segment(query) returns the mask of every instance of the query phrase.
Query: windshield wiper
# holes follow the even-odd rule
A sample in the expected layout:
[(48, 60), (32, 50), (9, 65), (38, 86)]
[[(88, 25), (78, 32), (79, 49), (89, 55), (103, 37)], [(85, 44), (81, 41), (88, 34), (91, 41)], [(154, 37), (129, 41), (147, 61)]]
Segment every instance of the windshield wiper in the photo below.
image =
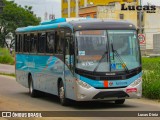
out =
[(123, 66), (126, 72), (129, 73), (129, 71), (127, 65), (126, 65), (121, 57), (117, 51), (118, 50), (114, 50), (113, 45), (113, 43), (111, 43), (111, 46), (113, 54), (113, 60), (114, 58), (114, 52), (115, 54)]
[(106, 53), (107, 55), (107, 63), (108, 61), (108, 51), (105, 51), (103, 55), (99, 61), (97, 65), (93, 71), (93, 73), (97, 70), (100, 64), (105, 57)]

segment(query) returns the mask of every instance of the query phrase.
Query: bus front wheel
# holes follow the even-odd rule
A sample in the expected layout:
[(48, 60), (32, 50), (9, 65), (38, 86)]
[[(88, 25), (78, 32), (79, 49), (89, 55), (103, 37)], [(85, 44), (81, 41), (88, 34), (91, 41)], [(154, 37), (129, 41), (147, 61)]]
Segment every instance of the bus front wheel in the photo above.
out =
[(65, 106), (68, 105), (68, 101), (66, 97), (65, 96), (65, 91), (63, 82), (61, 81), (59, 85), (58, 90), (59, 93), (58, 93), (61, 105)]
[(124, 104), (125, 100), (126, 99), (121, 99), (123, 100), (117, 100), (116, 99), (115, 104)]
[(29, 93), (31, 97), (37, 97), (38, 95), (38, 91), (34, 89), (33, 80), (31, 74), (29, 77)]

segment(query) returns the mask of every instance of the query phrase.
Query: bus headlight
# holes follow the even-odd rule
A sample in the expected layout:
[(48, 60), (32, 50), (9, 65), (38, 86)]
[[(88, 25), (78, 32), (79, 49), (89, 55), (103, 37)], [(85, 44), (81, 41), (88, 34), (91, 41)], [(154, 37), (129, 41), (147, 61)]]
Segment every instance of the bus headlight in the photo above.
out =
[(142, 82), (142, 77), (139, 78), (129, 85), (132, 87), (136, 86), (136, 85), (140, 84), (141, 80)]
[(88, 89), (92, 87), (88, 84), (80, 80), (77, 80), (77, 84), (80, 85), (80, 86)]

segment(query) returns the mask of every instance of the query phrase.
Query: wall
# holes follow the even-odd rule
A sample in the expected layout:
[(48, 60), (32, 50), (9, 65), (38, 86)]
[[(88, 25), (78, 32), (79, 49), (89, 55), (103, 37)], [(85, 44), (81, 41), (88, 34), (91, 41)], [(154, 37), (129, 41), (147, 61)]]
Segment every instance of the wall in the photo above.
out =
[[(151, 50), (155, 49), (153, 47), (153, 39), (154, 41), (153, 36), (156, 34), (160, 34), (160, 7), (157, 7), (157, 9), (156, 13), (148, 13), (144, 12), (144, 24), (143, 22), (144, 26), (144, 33), (146, 36), (146, 41), (147, 39), (146, 44), (146, 49), (151, 49)], [(160, 38), (159, 39), (160, 41)]]
[[(106, 5), (113, 2), (118, 2), (122, 4), (122, 3), (126, 2), (130, 3), (128, 2), (132, 2), (135, 1), (135, 0), (87, 0), (87, 4), (88, 2), (87, 6), (89, 6), (94, 5), (92, 6), (99, 5)], [(62, 17), (68, 17), (68, 12), (64, 13), (65, 9), (67, 12), (68, 8), (68, 0), (61, 0), (61, 5), (62, 9), (61, 7)], [(71, 2), (71, 9), (75, 9), (76, 4), (75, 0), (70, 0)], [(84, 7), (84, 0), (79, 0), (79, 5), (80, 9), (82, 7)], [(76, 15), (76, 11), (72, 11), (74, 12), (71, 12), (71, 17), (75, 17)], [(138, 0), (136, 0), (137, 1), (137, 5), (138, 4)], [(89, 4), (92, 3), (94, 4)]]
[[(117, 2), (118, 3), (111, 4), (113, 5), (103, 6), (98, 6), (97, 18), (104, 18), (118, 20), (126, 20), (132, 22), (136, 27), (137, 25), (137, 11), (132, 11), (126, 10), (128, 11), (122, 11), (121, 8), (121, 4)], [(131, 5), (136, 5), (136, 3), (126, 3), (125, 2), (126, 6)], [(122, 19), (120, 19), (120, 14), (121, 14), (125, 17)]]
[(87, 17), (94, 18), (96, 14), (97, 17), (97, 6), (90, 6), (92, 7), (80, 8), (79, 12), (79, 16), (82, 17)]

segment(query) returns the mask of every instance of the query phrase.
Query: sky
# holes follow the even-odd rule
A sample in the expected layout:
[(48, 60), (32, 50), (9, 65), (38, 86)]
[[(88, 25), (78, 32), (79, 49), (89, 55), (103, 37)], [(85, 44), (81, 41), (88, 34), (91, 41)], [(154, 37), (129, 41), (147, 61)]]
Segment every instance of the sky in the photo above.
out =
[(12, 0), (14, 1), (18, 4), (22, 6), (28, 5), (26, 6), (32, 6), (32, 11), (34, 11), (34, 12), (37, 16), (42, 18), (42, 22), (44, 19), (44, 15), (46, 11), (48, 14), (55, 14), (56, 19), (57, 18), (60, 18), (61, 16), (61, 0)]
[(160, 0), (142, 0), (142, 4), (145, 5), (148, 3), (158, 6), (160, 6)]
[[(11, 0), (14, 1), (18, 4), (23, 6), (28, 5), (28, 6), (32, 6), (32, 9), (37, 16), (42, 18), (42, 22), (44, 19), (44, 15), (46, 11), (49, 14), (55, 14), (56, 19), (57, 18), (60, 18), (61, 16), (61, 0)], [(146, 5), (149, 1), (150, 4), (154, 4), (155, 5), (160, 6), (160, 0), (142, 0), (142, 5)]]

